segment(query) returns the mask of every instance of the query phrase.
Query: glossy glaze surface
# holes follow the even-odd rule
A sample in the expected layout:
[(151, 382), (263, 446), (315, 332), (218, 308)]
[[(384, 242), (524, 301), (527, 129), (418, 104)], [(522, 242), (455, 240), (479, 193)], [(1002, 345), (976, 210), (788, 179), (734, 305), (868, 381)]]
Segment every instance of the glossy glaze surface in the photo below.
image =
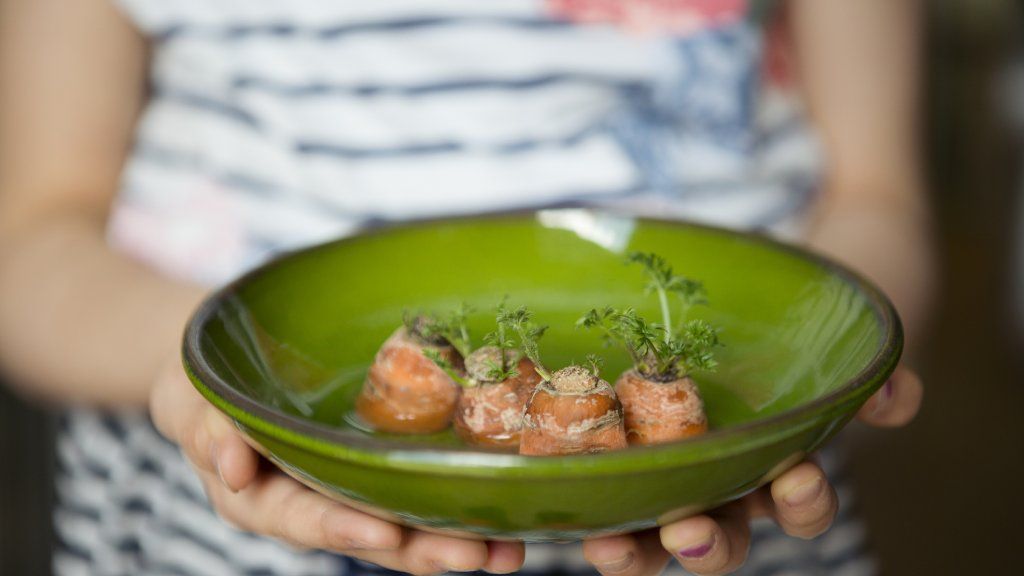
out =
[[(684, 224), (634, 219), (606, 213), (569, 209), (511, 215), (435, 221), (369, 231), (363, 235), (292, 254), (257, 270), (213, 296), (197, 311), (186, 336), (184, 361), (199, 391), (232, 417), (285, 469), (322, 491), (383, 516), (412, 524), (502, 538), (565, 539), (646, 527), (733, 499), (760, 485), (834, 434), (890, 373), (902, 350), (899, 323), (885, 298), (852, 275), (824, 261), (757, 237)], [(574, 320), (592, 306), (633, 306), (656, 318), (656, 302), (642, 295), (643, 279), (636, 268), (621, 265), (628, 250), (653, 250), (669, 259), (679, 272), (704, 280), (712, 304), (693, 313), (722, 327), (718, 372), (699, 376), (711, 431), (697, 439), (592, 456), (528, 457), (463, 448), (451, 432), (412, 438), (370, 433), (350, 411), (375, 351), (399, 323), (403, 309), (445, 309), (465, 300), (484, 312), (507, 293), (512, 304), (529, 304), (539, 321), (552, 326), (544, 339), (545, 360), (551, 367), (567, 364), (596, 350), (607, 357), (602, 376), (612, 382), (627, 365), (627, 357), (612, 349), (602, 349), (597, 335), (573, 329)], [(481, 336), (494, 320), (482, 311), (470, 323)]]

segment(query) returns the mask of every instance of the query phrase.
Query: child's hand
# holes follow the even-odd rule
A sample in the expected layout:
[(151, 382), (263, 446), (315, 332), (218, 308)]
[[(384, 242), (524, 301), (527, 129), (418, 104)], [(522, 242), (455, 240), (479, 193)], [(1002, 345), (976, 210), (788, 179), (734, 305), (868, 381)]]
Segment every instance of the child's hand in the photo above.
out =
[(283, 540), (298, 547), (322, 549), (345, 554), (392, 569), (417, 574), (431, 574), (449, 571), (485, 570), (496, 574), (516, 571), (523, 562), (524, 550), (522, 544), (472, 541), (407, 529), (352, 509), (313, 491), (271, 466), (261, 466), (260, 458), (225, 417), (197, 393), (183, 372), (179, 360), (175, 358), (155, 385), (150, 398), (150, 411), (155, 424), (162, 434), (180, 446), (200, 477), (212, 506), (223, 519), (241, 529)]
[[(787, 534), (806, 539), (815, 537), (829, 528), (835, 516), (838, 505), (836, 494), (819, 467), (811, 462), (803, 462), (783, 474), (769, 485), (742, 499), (705, 514), (685, 519), (662, 528), (636, 534), (603, 538), (587, 541), (584, 545), (584, 555), (604, 576), (635, 576), (654, 575), (661, 571), (671, 556), (675, 558), (688, 570), (696, 574), (726, 574), (738, 569), (746, 560), (750, 539), (749, 519), (764, 516), (772, 517)], [(906, 425), (918, 411), (923, 392), (919, 378), (908, 370), (899, 367), (888, 383), (864, 405), (857, 417), (872, 425), (886, 427)]]

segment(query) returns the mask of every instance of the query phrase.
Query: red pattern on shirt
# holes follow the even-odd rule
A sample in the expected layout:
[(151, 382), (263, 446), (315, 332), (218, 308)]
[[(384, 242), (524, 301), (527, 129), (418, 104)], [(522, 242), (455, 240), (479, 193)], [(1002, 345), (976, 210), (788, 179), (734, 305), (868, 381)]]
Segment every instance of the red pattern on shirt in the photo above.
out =
[(671, 33), (682, 34), (738, 20), (745, 14), (748, 0), (546, 0), (548, 10), (553, 16), (576, 22), (599, 23), (614, 23), (636, 33)]

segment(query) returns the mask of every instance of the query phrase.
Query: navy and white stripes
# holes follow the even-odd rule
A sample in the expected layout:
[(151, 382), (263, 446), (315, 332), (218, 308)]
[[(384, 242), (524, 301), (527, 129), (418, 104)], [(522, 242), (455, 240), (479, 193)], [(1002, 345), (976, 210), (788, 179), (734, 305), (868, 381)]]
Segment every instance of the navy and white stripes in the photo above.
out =
[[(215, 518), (193, 472), (183, 461), (176, 448), (160, 438), (144, 416), (126, 413), (103, 414), (81, 411), (64, 417), (58, 449), (58, 493), (56, 570), (59, 574), (118, 575), (162, 574), (206, 575), (303, 574), (308, 575), (389, 574), (393, 572), (328, 554), (296, 552), (283, 545), (234, 530)], [(826, 452), (821, 461), (836, 486), (842, 506), (834, 528), (821, 538), (810, 542), (785, 537), (769, 521), (754, 522), (751, 556), (743, 575), (822, 574), (847, 574), (852, 576), (871, 573), (872, 562), (863, 556), (866, 544), (863, 526), (852, 517), (851, 506), (854, 500), (847, 474), (838, 465), (833, 453)], [(563, 546), (546, 546), (530, 549), (530, 563), (524, 575), (540, 575), (553, 566), (567, 574), (591, 574), (574, 549)], [(576, 556), (565, 557), (568, 550)]]
[(285, 545), (236, 531), (217, 519), (210, 508), (196, 476), (181, 457), (176, 447), (161, 439), (142, 414), (104, 414), (80, 412), (64, 417), (58, 448), (58, 508), (55, 521), (58, 544), (55, 566), (58, 573), (95, 575), (178, 574), (218, 576), (257, 573), (268, 570), (280, 574), (301, 573), (304, 565), (308, 574), (338, 574), (343, 561), (324, 553), (314, 560), (309, 554), (292, 551)]

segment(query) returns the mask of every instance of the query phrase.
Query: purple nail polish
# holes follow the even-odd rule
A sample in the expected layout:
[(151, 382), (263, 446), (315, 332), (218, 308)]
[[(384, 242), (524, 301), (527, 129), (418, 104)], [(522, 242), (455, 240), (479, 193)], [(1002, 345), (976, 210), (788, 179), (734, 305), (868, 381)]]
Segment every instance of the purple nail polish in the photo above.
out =
[(713, 539), (709, 539), (709, 540), (701, 544), (689, 547), (679, 551), (679, 555), (685, 558), (699, 558), (705, 556), (712, 548), (714, 543)]
[(878, 394), (873, 399), (873, 407), (870, 413), (871, 416), (875, 416), (881, 413), (888, 406), (893, 394), (893, 386), (891, 378), (883, 386)]

